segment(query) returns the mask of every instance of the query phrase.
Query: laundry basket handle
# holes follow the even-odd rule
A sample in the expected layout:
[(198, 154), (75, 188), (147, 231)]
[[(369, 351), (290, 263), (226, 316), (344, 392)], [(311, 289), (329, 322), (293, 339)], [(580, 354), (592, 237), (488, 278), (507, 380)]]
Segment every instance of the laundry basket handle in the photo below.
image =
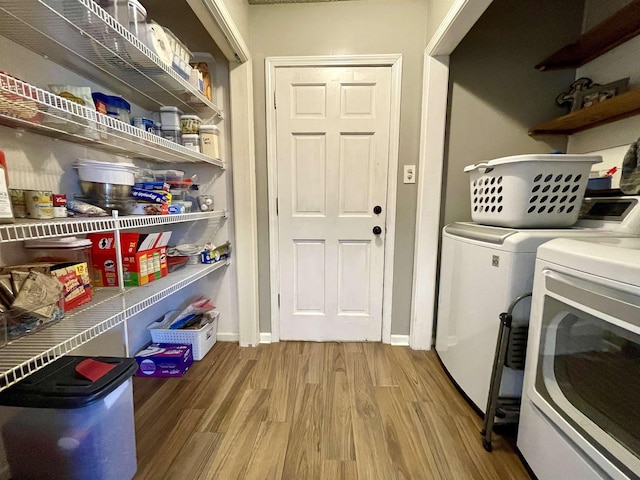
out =
[(480, 170), (480, 173), (484, 173), (488, 168), (492, 168), (490, 164), (486, 162), (482, 162), (480, 163), (468, 166), (464, 168), (464, 172), (469, 172), (475, 170)]

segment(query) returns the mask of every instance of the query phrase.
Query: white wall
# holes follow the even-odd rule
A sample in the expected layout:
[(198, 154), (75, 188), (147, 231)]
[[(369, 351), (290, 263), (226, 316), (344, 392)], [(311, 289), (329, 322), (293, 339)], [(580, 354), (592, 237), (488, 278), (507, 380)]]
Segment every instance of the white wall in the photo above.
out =
[[(256, 5), (250, 7), (250, 48), (254, 62), (255, 127), (256, 143), (260, 288), (260, 331), (270, 332), (268, 210), (264, 75), (264, 59), (269, 56), (403, 53), (403, 68), (399, 173), (405, 164), (418, 164), (422, 60), (426, 30), (426, 0), (397, 0), (392, 2), (376, 0), (364, 1), (331, 2), (278, 5)], [(416, 193), (415, 185), (399, 184), (397, 200), (394, 302), (392, 334), (408, 334), (410, 309)]]

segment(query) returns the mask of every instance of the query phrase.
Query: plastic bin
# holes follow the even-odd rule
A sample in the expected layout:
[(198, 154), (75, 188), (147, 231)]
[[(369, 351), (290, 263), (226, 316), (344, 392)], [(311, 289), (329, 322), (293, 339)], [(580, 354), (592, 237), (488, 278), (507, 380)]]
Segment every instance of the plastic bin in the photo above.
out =
[(206, 314), (212, 320), (198, 329), (169, 329), (168, 326), (176, 317), (180, 313), (177, 311), (170, 311), (161, 319), (153, 323), (147, 327), (151, 335), (152, 341), (156, 343), (181, 344), (186, 344), (191, 345), (194, 360), (199, 361), (206, 355), (216, 342), (217, 338), (217, 328), (219, 317), (219, 312), (215, 310)]
[(88, 357), (67, 356), (60, 359), (28, 377), (0, 394), (0, 401), (5, 417), (10, 417), (1, 430), (12, 479), (60, 480), (124, 480), (133, 478), (137, 468), (135, 440), (132, 386), (131, 376), (135, 373), (137, 366), (135, 359), (123, 358), (99, 357), (95, 360), (113, 365), (113, 369), (94, 382), (79, 377), (74, 368)]
[(86, 262), (89, 274), (89, 278), (93, 278), (93, 265), (91, 253), (92, 243), (89, 239), (80, 239), (76, 237), (64, 237), (60, 238), (55, 238), (32, 240), (25, 241), (25, 248), (31, 261), (46, 262)]
[(470, 174), (471, 212), (473, 221), (480, 224), (518, 228), (563, 228), (572, 226), (577, 220), (580, 208), (585, 192), (591, 164), (602, 162), (602, 157), (593, 155), (572, 155), (550, 154), (548, 155), (523, 155), (501, 158), (465, 167), (464, 171)]

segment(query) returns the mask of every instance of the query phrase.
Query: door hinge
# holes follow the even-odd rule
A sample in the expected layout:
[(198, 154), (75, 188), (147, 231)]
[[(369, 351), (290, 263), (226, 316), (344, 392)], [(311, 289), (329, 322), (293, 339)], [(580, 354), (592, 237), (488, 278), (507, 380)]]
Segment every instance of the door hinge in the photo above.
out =
[(279, 200), (280, 199), (276, 198), (276, 214), (278, 217), (279, 213)]
[(276, 92), (274, 89), (273, 95), (274, 109), (277, 109), (276, 96)]
[(280, 294), (278, 294), (278, 308), (280, 308)]

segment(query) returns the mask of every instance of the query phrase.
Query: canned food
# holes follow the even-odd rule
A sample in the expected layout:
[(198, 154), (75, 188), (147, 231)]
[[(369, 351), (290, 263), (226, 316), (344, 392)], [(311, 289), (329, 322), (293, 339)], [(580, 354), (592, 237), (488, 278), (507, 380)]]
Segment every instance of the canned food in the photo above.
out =
[(20, 189), (9, 189), (9, 194), (14, 216), (16, 218), (26, 218), (28, 214), (27, 213), (24, 191)]
[(54, 219), (53, 198), (52, 192), (46, 191), (24, 190), (24, 194), (27, 212), (29, 217), (35, 219)]
[(52, 199), (53, 203), (54, 217), (57, 218), (62, 218), (67, 217), (67, 200), (65, 194), (54, 194)]

